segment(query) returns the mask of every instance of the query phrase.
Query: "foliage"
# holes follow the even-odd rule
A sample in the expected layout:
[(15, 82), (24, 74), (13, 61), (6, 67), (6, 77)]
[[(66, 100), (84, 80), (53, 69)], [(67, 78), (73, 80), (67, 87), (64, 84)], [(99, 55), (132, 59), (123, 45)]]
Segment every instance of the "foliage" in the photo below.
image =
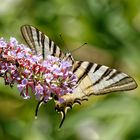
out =
[[(140, 76), (139, 69), (140, 63), (139, 59), (140, 45), (140, 1), (136, 0), (85, 0), (87, 1), (79, 0), (33, 0), (22, 0), (18, 1), (14, 0), (12, 2), (8, 1), (7, 5), (1, 4), (0, 21), (0, 36), (7, 37), (13, 36), (24, 42), (20, 32), (20, 26), (24, 24), (30, 24), (36, 26), (50, 37), (66, 52), (66, 46), (71, 51), (87, 41), (88, 44), (72, 53), (75, 59), (92, 61), (116, 68), (129, 74), (136, 79), (139, 85)], [(58, 129), (60, 117), (55, 111), (53, 101), (50, 101), (47, 105), (43, 105), (40, 110), (38, 115), (38, 119), (34, 121), (34, 112), (37, 102), (35, 102), (33, 98), (27, 102), (20, 97), (16, 88), (10, 88), (4, 85), (2, 78), (0, 83), (0, 139), (5, 140), (65, 140), (113, 140), (140, 140), (140, 113), (139, 109), (140, 105), (139, 86), (136, 90), (127, 92), (124, 94), (113, 93), (106, 96), (91, 97), (91, 98), (88, 102), (84, 102), (82, 106), (76, 106), (71, 110), (69, 111), (64, 124), (61, 129)], [(58, 35), (61, 34), (62, 38)]]

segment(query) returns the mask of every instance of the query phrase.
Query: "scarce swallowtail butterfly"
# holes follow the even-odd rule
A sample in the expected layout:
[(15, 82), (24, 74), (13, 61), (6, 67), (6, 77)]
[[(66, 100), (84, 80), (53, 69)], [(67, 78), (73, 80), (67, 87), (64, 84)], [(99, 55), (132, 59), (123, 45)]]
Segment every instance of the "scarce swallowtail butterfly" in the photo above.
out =
[(72, 94), (67, 94), (62, 96), (65, 102), (61, 103), (56, 100), (55, 101), (55, 109), (62, 114), (62, 119), (60, 124), (60, 128), (65, 118), (66, 113), (68, 108), (72, 109), (73, 105), (76, 104), (81, 104), (83, 100), (88, 100), (89, 95), (100, 95), (116, 91), (123, 91), (135, 89), (137, 85), (134, 79), (126, 74), (119, 71), (115, 69), (110, 68), (106, 66), (86, 61), (75, 61), (70, 53), (63, 53), (57, 45), (47, 36), (39, 30), (36, 28), (30, 25), (23, 25), (21, 28), (21, 32), (23, 36), (23, 37), (30, 48), (37, 54), (42, 54), (44, 60), (48, 56), (46, 55), (50, 55), (64, 59), (70, 62), (73, 66), (73, 73), (77, 76), (78, 80), (77, 82), (77, 86)]

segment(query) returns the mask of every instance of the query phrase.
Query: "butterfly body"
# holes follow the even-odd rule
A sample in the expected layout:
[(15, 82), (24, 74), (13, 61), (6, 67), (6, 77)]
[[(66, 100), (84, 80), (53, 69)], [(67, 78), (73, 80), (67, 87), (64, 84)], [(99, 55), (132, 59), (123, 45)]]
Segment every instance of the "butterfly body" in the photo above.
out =
[(63, 102), (58, 102), (60, 101), (55, 100), (55, 109), (62, 114), (62, 120), (60, 126), (60, 128), (65, 118), (65, 114), (66, 114), (68, 108), (72, 108), (74, 104), (81, 104), (83, 100), (88, 100), (89, 95), (100, 95), (105, 94), (110, 92), (119, 91), (130, 90), (134, 89), (138, 86), (137, 85), (134, 79), (126, 74), (115, 69), (110, 68), (106, 66), (86, 61), (77, 61), (72, 57), (71, 53), (63, 53), (57, 45), (43, 33), (41, 31), (34, 27), (30, 25), (23, 25), (21, 28), (21, 32), (24, 38), (28, 45), (37, 55), (40, 54), (42, 55), (44, 60), (46, 59), (48, 55), (51, 55), (67, 61), (71, 63), (73, 65), (72, 70), (72, 71), (76, 76), (78, 80), (77, 83), (76, 87), (73, 92), (62, 96), (63, 100)]

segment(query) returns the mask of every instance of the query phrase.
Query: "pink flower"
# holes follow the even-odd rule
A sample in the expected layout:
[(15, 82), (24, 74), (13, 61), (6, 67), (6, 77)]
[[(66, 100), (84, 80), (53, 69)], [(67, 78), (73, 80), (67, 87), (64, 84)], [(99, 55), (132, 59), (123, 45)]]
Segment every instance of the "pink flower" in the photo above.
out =
[(6, 40), (5, 42), (4, 38), (0, 38), (0, 48), (5, 48), (7, 45)]
[(72, 72), (72, 65), (68, 61), (62, 60), (59, 58), (49, 55), (48, 55), (46, 60), (43, 60), (43, 57), (40, 55), (36, 55), (29, 48), (22, 44), (18, 44), (18, 42), (15, 38), (11, 37), (9, 43), (8, 43), (2, 38), (0, 38), (0, 76), (4, 78), (5, 82), (5, 84), (9, 85), (12, 87), (15, 82), (16, 84), (21, 96), (25, 99), (29, 99), (30, 97), (28, 90), (30, 87), (37, 100), (42, 100), (43, 98), (44, 102), (46, 102), (54, 97), (57, 97), (58, 101), (62, 102), (62, 96), (68, 93), (73, 93), (73, 91), (76, 86), (77, 78)]

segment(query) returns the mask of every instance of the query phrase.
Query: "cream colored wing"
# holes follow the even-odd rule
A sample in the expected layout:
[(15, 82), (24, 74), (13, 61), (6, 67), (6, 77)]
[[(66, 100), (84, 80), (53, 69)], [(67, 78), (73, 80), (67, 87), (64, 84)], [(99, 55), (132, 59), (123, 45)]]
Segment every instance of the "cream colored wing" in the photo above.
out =
[(76, 103), (81, 104), (81, 101), (86, 100), (88, 100), (88, 97), (91, 95), (98, 95), (105, 94), (110, 92), (117, 91), (131, 90), (136, 88), (137, 86), (137, 85), (134, 79), (126, 74), (119, 71), (115, 69), (112, 69), (106, 66), (88, 62), (84, 61), (76, 61), (74, 65), (74, 69), (73, 71), (76, 75), (78, 78), (78, 85), (77, 87), (72, 94), (68, 94), (61, 97), (65, 100), (64, 101), (63, 103), (58, 103), (60, 102), (56, 101), (56, 110), (62, 114), (62, 120), (60, 126), (60, 128), (65, 118), (65, 114), (66, 114), (68, 108), (72, 108), (72, 106)]

